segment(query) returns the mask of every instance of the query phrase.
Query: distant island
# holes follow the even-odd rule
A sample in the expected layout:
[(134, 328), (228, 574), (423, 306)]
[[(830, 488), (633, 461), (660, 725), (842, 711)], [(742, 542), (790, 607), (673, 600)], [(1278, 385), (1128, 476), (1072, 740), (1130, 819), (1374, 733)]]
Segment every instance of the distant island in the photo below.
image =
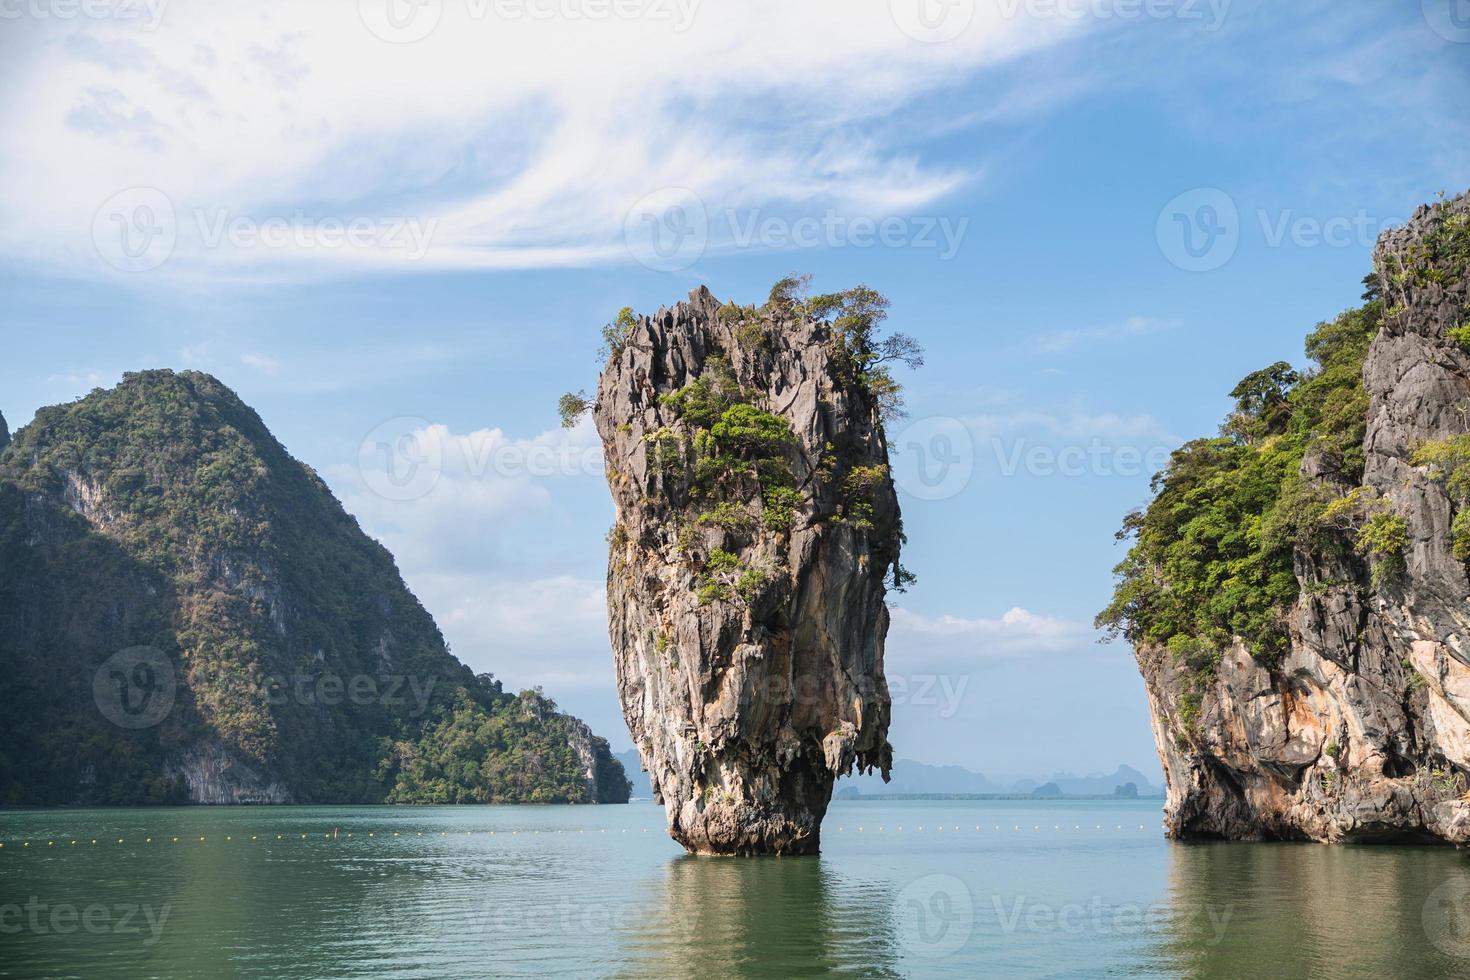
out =
[[(1023, 799), (1048, 798), (1163, 798), (1163, 789), (1151, 783), (1145, 775), (1129, 766), (1120, 764), (1113, 773), (1081, 776), (1068, 773), (1058, 773), (1048, 776), (1045, 781), (1023, 777), (994, 780), (960, 766), (934, 766), (908, 759), (899, 759), (894, 764), (891, 782), (885, 784), (877, 775), (855, 775), (839, 779), (834, 797), (838, 799)], [(647, 774), (641, 771), (637, 749), (630, 749), (617, 755), (632, 784), (631, 796), (635, 800), (651, 800), (652, 793)]]
[(625, 803), (628, 785), (606, 742), (536, 689), (513, 695), (489, 674), (478, 675), (452, 655), (432, 618), (404, 583), (389, 552), (365, 533), (312, 469), (293, 458), (235, 393), (208, 374), (160, 370), (126, 374), (118, 387), (44, 409), (12, 436), (0, 419), (0, 669), (0, 806), (201, 803)]

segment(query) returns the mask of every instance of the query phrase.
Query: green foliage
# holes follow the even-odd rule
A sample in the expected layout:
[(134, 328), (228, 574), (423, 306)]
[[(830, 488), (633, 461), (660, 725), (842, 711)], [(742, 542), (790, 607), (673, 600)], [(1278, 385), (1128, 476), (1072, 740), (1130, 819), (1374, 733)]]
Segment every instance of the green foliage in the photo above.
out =
[(628, 533), (624, 525), (620, 522), (614, 524), (607, 533), (606, 540), (613, 552), (621, 551), (626, 545), (629, 539)]
[(922, 368), (924, 361), (923, 348), (910, 336), (901, 332), (880, 337), (878, 331), (887, 318), (889, 301), (878, 292), (863, 284), (845, 291), (813, 297), (807, 304), (807, 312), (815, 319), (830, 319), (833, 330), (833, 352), (837, 368), (859, 383), (869, 393), (883, 420), (901, 417), (903, 412), (902, 388), (891, 372), (890, 364), (902, 363), (912, 369)]
[(874, 494), (887, 486), (889, 470), (887, 465), (860, 465), (850, 469), (843, 481), (844, 519), (853, 526), (862, 530), (873, 530)]
[(604, 361), (621, 356), (632, 332), (637, 324), (637, 318), (630, 307), (624, 307), (618, 313), (613, 322), (604, 326), (601, 331), (602, 345), (598, 352), (599, 360)]
[[(1284, 613), (1299, 595), (1291, 554), (1296, 544), (1321, 543), (1335, 533), (1327, 512), (1336, 494), (1322, 484), (1303, 481), (1299, 470), (1308, 452), (1320, 461), (1320, 468), (1342, 484), (1360, 483), (1367, 398), (1361, 383), (1362, 361), (1382, 319), (1380, 304), (1373, 302), (1317, 326), (1305, 346), (1317, 369), (1299, 376), (1282, 362), (1248, 376), (1232, 392), (1238, 404), (1218, 437), (1193, 440), (1172, 454), (1168, 467), (1153, 480), (1154, 499), (1145, 510), (1127, 515), (1118, 537), (1134, 539), (1127, 556), (1116, 568), (1117, 581), (1112, 602), (1096, 619), (1099, 626), (1140, 646), (1168, 646), (1198, 673), (1212, 673), (1225, 646), (1238, 637), (1261, 662), (1273, 663), (1288, 647)], [(1381, 520), (1368, 531), (1375, 565), (1389, 571), (1397, 528)]]
[[(392, 783), (385, 802), (436, 804), (494, 803), (589, 803), (614, 801), (597, 799), (585, 777), (583, 763), (572, 743), (584, 740), (597, 758), (612, 761), (605, 740), (592, 736), (574, 720), (557, 712), (557, 706), (538, 689), (486, 703), (460, 688), (451, 705), (441, 706), (419, 739), (394, 741), (387, 754), (381, 774)], [(601, 776), (616, 790), (617, 774), (608, 766)]]
[(791, 483), (789, 467), (782, 456), (796, 442), (787, 419), (757, 407), (735, 377), (727, 359), (720, 356), (710, 356), (700, 376), (676, 391), (660, 396), (660, 403), (674, 412), (693, 432), (692, 443), (695, 451), (692, 495), (715, 499), (748, 496), (749, 484), (741, 477), (757, 477), (763, 486), (785, 486)]
[(643, 437), (650, 447), (650, 463), (655, 470), (666, 475), (678, 470), (683, 466), (685, 454), (683, 441), (676, 432), (669, 428), (663, 427)]
[(1450, 340), (1470, 352), (1470, 322), (1451, 327), (1447, 332), (1447, 336)]
[(1428, 467), (1430, 478), (1442, 483), (1456, 511), (1450, 530), (1453, 554), (1462, 561), (1470, 561), (1470, 434), (1424, 443), (1415, 450), (1412, 457), (1414, 465)]
[[(182, 803), (187, 787), (175, 775), (179, 756), (202, 745), (217, 746), (286, 786), (298, 802), (382, 802), (391, 787), (383, 767), (387, 743), (417, 741), (427, 720), (464, 693), (489, 712), (504, 698), (497, 681), (475, 675), (451, 655), (432, 619), (405, 586), (388, 551), (361, 531), (312, 470), (289, 456), (256, 415), (225, 387), (208, 375), (159, 371), (126, 375), (120, 385), (68, 405), (43, 408), (0, 459), (0, 662), (8, 665), (0, 701), (0, 803)], [(99, 714), (90, 685), (99, 667), (112, 653), (138, 644), (154, 647), (172, 663), (179, 687), (171, 713), (157, 726), (136, 731), (118, 729)], [(343, 691), (360, 680), (371, 689), (365, 697)], [(90, 503), (85, 519), (68, 502), (82, 498)]]
[(734, 588), (737, 595), (748, 604), (755, 601), (767, 580), (767, 575), (763, 570), (753, 567), (747, 567), (742, 570), (735, 583)]
[(574, 428), (581, 418), (592, 410), (592, 402), (584, 391), (564, 393), (558, 400), (558, 413), (562, 428)]
[(917, 577), (899, 562), (895, 560), (890, 567), (886, 583), (887, 588), (902, 593), (906, 592), (909, 586), (917, 582)]
[(1184, 730), (1192, 734), (1196, 732), (1202, 715), (1202, 694), (1195, 690), (1188, 690), (1182, 693), (1177, 703), (1177, 709), (1179, 720)]
[(778, 533), (788, 533), (792, 528), (797, 510), (803, 506), (802, 493), (793, 487), (778, 485), (773, 485), (763, 489), (764, 505), (761, 515), (762, 521), (767, 528)]
[(674, 392), (659, 396), (660, 404), (669, 408), (692, 428), (708, 428), (714, 425), (729, 408), (749, 400), (749, 395), (742, 389), (727, 359), (714, 354), (706, 359), (701, 374), (687, 385)]
[(1412, 456), (1413, 465), (1428, 467), (1430, 477), (1444, 485), (1446, 492), (1458, 508), (1470, 505), (1470, 433), (1441, 440), (1428, 441), (1416, 448)]
[[(682, 388), (659, 395), (659, 407), (668, 411), (669, 426), (646, 436), (652, 468), (659, 476), (656, 492), (678, 527), (672, 549), (699, 564), (694, 587), (701, 602), (755, 602), (771, 579), (771, 570), (740, 565), (739, 556), (719, 551), (702, 560), (696, 530), (712, 526), (743, 537), (759, 527), (776, 535), (790, 534), (804, 509), (820, 497), (824, 511), (821, 520), (838, 520), (863, 532), (875, 530), (879, 504), (889, 511), (890, 482), (886, 465), (845, 466), (838, 447), (827, 442), (818, 460), (811, 495), (798, 488), (794, 471), (803, 470), (799, 442), (787, 417), (770, 410), (763, 394), (745, 387), (736, 371), (761, 373), (764, 353), (781, 342), (780, 325), (802, 318), (822, 319), (817, 335), (830, 338), (834, 384), (858, 399), (859, 414), (875, 409), (880, 420), (893, 415), (901, 404), (901, 390), (891, 372), (892, 364), (922, 365), (922, 350), (903, 334), (878, 335), (887, 314), (888, 300), (865, 286), (809, 300), (809, 276), (791, 275), (777, 282), (760, 309), (727, 302), (717, 310), (717, 320), (735, 336), (732, 351), (711, 350)], [(894, 587), (901, 590), (915, 579), (892, 556), (885, 562)]]
[(777, 315), (786, 316), (796, 316), (804, 312), (807, 296), (812, 278), (811, 274), (791, 273), (776, 282), (771, 288), (766, 305), (766, 310)]
[(1360, 553), (1369, 559), (1374, 587), (1382, 587), (1405, 570), (1403, 554), (1409, 542), (1409, 528), (1406, 520), (1400, 515), (1385, 510), (1375, 513), (1366, 519), (1357, 533), (1356, 546)]
[(706, 565), (706, 569), (709, 574), (718, 574), (724, 572), (733, 572), (740, 568), (739, 555), (720, 549), (716, 549), (711, 552)]
[(1248, 375), (1229, 394), (1236, 399), (1236, 412), (1226, 424), (1226, 429), (1247, 442), (1281, 430), (1285, 419), (1290, 413), (1289, 394), (1300, 378), (1287, 362), (1282, 361)]
[(724, 501), (719, 503), (711, 510), (701, 513), (696, 520), (697, 524), (704, 526), (715, 526), (733, 533), (743, 533), (749, 531), (754, 523), (754, 517), (742, 506), (734, 502)]
[(1470, 214), (1463, 209), (1451, 213), (1441, 202), (1431, 218), (1432, 223), (1418, 242), (1404, 250), (1401, 254), (1391, 253), (1385, 256), (1385, 267), (1376, 270), (1379, 282), (1388, 286), (1398, 304), (1407, 305), (1407, 290), (1411, 285), (1422, 288), (1434, 284), (1444, 285), (1450, 282), (1463, 280), (1470, 265)]
[(715, 548), (710, 553), (702, 573), (696, 580), (696, 594), (701, 604), (708, 604), (715, 601), (734, 602), (737, 598), (748, 603), (758, 596), (767, 579), (767, 575), (763, 570), (743, 564), (738, 554)]
[(724, 410), (719, 419), (710, 429), (710, 434), (723, 445), (759, 458), (772, 456), (796, 441), (789, 422), (782, 416), (759, 409), (747, 403), (737, 403)]

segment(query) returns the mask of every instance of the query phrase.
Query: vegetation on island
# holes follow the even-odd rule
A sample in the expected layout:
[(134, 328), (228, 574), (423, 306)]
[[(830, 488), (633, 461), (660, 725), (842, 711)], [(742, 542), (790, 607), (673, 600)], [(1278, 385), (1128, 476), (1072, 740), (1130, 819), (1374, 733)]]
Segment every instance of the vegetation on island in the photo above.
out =
[[(0, 686), (0, 804), (184, 802), (188, 794), (181, 761), (197, 751), (222, 751), (266, 780), (278, 780), (298, 802), (417, 801), (440, 791), (424, 788), (431, 768), (402, 764), (406, 758), (458, 759), (482, 772), (465, 797), (526, 800), (586, 798), (584, 767), (563, 743), (575, 724), (543, 699), (528, 721), (520, 716), (529, 695), (507, 695), (489, 675), (478, 677), (451, 655), (435, 623), (404, 584), (389, 552), (363, 532), (312, 469), (289, 456), (252, 411), (215, 378), (192, 372), (152, 371), (126, 375), (118, 387), (39, 411), (0, 454), (0, 660), (7, 682)], [(112, 654), (130, 647), (151, 647), (173, 667), (172, 707), (162, 721), (137, 729), (121, 727), (100, 712), (93, 681)], [(448, 737), (444, 719), (476, 711), (499, 726), (495, 738), (460, 742)], [(494, 776), (502, 755), (516, 759), (516, 778)]]
[[(393, 741), (379, 776), (391, 787), (385, 802), (429, 804), (626, 802), (630, 788), (620, 763), (612, 757), (604, 739), (591, 735), (580, 722), (558, 712), (556, 704), (538, 689), (523, 692), (517, 697), (502, 697), (497, 683), (487, 697), (476, 697), (469, 689), (457, 689), (452, 705), (440, 705), (417, 739)], [(585, 774), (586, 764), (576, 748), (579, 741), (595, 760), (601, 796), (591, 794)]]
[[(1119, 566), (1113, 600), (1097, 617), (1097, 626), (1142, 648), (1165, 648), (1199, 682), (1213, 675), (1225, 650), (1238, 639), (1260, 663), (1272, 667), (1288, 649), (1287, 614), (1303, 589), (1335, 584), (1298, 581), (1293, 554), (1357, 556), (1368, 568), (1368, 588), (1391, 589), (1403, 573), (1412, 528), (1373, 488), (1362, 485), (1368, 396), (1361, 380), (1369, 345), (1382, 326), (1405, 315), (1411, 286), (1423, 289), (1463, 281), (1470, 266), (1470, 214), (1445, 211), (1422, 239), (1401, 253), (1388, 251), (1383, 266), (1365, 278), (1364, 305), (1319, 325), (1306, 339), (1306, 353), (1316, 366), (1300, 374), (1284, 361), (1248, 375), (1230, 393), (1237, 403), (1216, 437), (1193, 440), (1173, 453), (1167, 468), (1153, 480), (1154, 500), (1145, 508), (1127, 515), (1117, 538), (1133, 542)], [(1442, 484), (1455, 510), (1449, 541), (1454, 555), (1470, 562), (1470, 434), (1415, 446), (1410, 461)], [(1178, 706), (1182, 722), (1191, 728), (1200, 714), (1202, 683), (1187, 688)], [(1446, 338), (1470, 352), (1470, 310), (1446, 329)]]
[[(754, 602), (775, 570), (746, 563), (739, 551), (758, 533), (788, 535), (811, 496), (796, 483), (791, 456), (798, 444), (788, 420), (763, 404), (763, 396), (739, 382), (728, 351), (707, 356), (699, 374), (679, 389), (659, 395), (658, 404), (670, 415), (670, 424), (643, 435), (654, 471), (676, 522), (681, 550), (689, 551), (700, 528), (719, 528), (733, 549), (715, 548), (703, 555), (695, 589), (701, 602)], [(893, 366), (922, 367), (924, 351), (912, 337), (900, 332), (882, 333), (890, 302), (863, 284), (837, 293), (809, 295), (810, 276), (793, 274), (776, 282), (762, 306), (727, 303), (718, 310), (719, 321), (732, 327), (737, 345), (749, 352), (773, 351), (779, 331), (796, 321), (817, 321), (826, 326), (834, 384), (854, 388), (873, 405), (879, 425), (903, 415), (902, 387), (893, 374)], [(873, 531), (874, 497), (889, 479), (887, 464), (855, 465), (843, 461), (835, 446), (828, 444), (817, 462), (817, 477), (841, 490), (833, 513), (813, 515), (811, 519), (846, 523), (859, 530)], [(626, 307), (602, 330), (604, 359), (620, 357), (640, 322)], [(573, 427), (594, 406), (584, 391), (564, 393), (557, 406), (563, 426)], [(895, 560), (889, 572), (889, 586), (902, 591), (915, 577)], [(616, 527), (608, 540), (622, 540)]]
[[(1293, 569), (1293, 551), (1299, 544), (1322, 551), (1353, 546), (1368, 558), (1380, 580), (1392, 574), (1402, 546), (1401, 520), (1361, 485), (1368, 399), (1361, 380), (1368, 346), (1383, 321), (1382, 299), (1371, 276), (1364, 305), (1318, 325), (1306, 340), (1306, 353), (1316, 366), (1300, 374), (1282, 361), (1247, 376), (1230, 392), (1236, 403), (1217, 436), (1192, 440), (1173, 453), (1166, 469), (1153, 479), (1154, 501), (1125, 518), (1118, 540), (1133, 540), (1127, 555), (1114, 571), (1118, 578), (1112, 602), (1097, 618), (1098, 626), (1141, 647), (1165, 647), (1193, 670), (1209, 674), (1236, 637), (1261, 663), (1274, 664), (1288, 648), (1286, 614), (1301, 589)], [(1308, 455), (1314, 456), (1316, 477), (1304, 477), (1301, 464)]]

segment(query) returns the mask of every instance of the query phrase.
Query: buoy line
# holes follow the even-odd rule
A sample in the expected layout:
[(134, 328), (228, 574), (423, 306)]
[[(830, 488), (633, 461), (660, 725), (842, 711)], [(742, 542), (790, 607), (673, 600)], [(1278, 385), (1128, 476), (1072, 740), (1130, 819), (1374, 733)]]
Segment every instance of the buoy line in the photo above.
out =
[[(84, 842), (89, 846), (99, 845), (99, 838), (71, 838), (47, 839), (44, 843), (49, 849), (61, 843), (74, 847)], [(0, 851), (28, 850), (34, 844), (39, 847), (41, 841), (21, 840), (0, 841)], [(352, 840), (353, 832), (335, 828), (330, 832), (322, 832), (321, 839), (329, 841)], [(1091, 829), (1079, 824), (1072, 827), (1072, 832), (1085, 833), (1107, 832), (1105, 825), (1096, 824)], [(1041, 825), (1033, 825), (1029, 830), (1020, 824), (1013, 824), (1009, 832), (1016, 833), (1038, 832), (1043, 829)], [(876, 831), (880, 833), (906, 833), (905, 828), (900, 824), (889, 830), (886, 825), (878, 825)], [(159, 843), (179, 844), (184, 838), (179, 836), (159, 837)], [(255, 834), (248, 837), (248, 842), (242, 834), (239, 843), (257, 843), (260, 835)], [(142, 846), (151, 846), (155, 844), (154, 836), (144, 836)], [(846, 833), (845, 825), (839, 825), (834, 828), (828, 828), (829, 832)], [(222, 837), (222, 843), (235, 843), (236, 834)], [(292, 839), (304, 841), (316, 836), (302, 833)], [(275, 833), (274, 841), (286, 841), (288, 836), (284, 833)], [(210, 844), (209, 835), (200, 835), (197, 843)], [(479, 832), (484, 836), (496, 836), (497, 830), (492, 829)], [(120, 837), (115, 840), (116, 845), (126, 845), (130, 838)], [(924, 827), (916, 825), (908, 833), (924, 833)], [(974, 833), (986, 833), (984, 825), (975, 825)], [(561, 834), (564, 828), (549, 828), (546, 833)], [(1066, 829), (1060, 825), (1053, 825), (1052, 831), (1065, 833)], [(1118, 823), (1111, 830), (1116, 832), (1125, 830), (1124, 825)], [(391, 831), (391, 837), (398, 838), (407, 831)], [(528, 833), (539, 837), (541, 829), (531, 828)], [(364, 836), (377, 840), (376, 831), (369, 831)], [(521, 829), (515, 828), (510, 831), (512, 836), (520, 836)], [(955, 825), (949, 828), (951, 832), (960, 832), (961, 826)], [(413, 831), (414, 836), (423, 838), (425, 831)], [(865, 826), (857, 826), (854, 832), (863, 834)], [(934, 828), (934, 832), (943, 832), (946, 828), (942, 825)], [(1148, 826), (1139, 824), (1138, 831), (1148, 831)], [(585, 835), (587, 828), (576, 828), (577, 833)], [(475, 836), (476, 831), (464, 831), (465, 836)], [(440, 831), (439, 837), (448, 837), (448, 831)], [(651, 828), (639, 828), (643, 834), (649, 833)], [(996, 824), (992, 830), (1000, 832), (1003, 828)], [(138, 838), (132, 838), (133, 846), (138, 846)], [(601, 833), (607, 833), (607, 828), (596, 828)], [(619, 828), (624, 835), (628, 832), (627, 828)], [(385, 841), (390, 832), (384, 831)]]

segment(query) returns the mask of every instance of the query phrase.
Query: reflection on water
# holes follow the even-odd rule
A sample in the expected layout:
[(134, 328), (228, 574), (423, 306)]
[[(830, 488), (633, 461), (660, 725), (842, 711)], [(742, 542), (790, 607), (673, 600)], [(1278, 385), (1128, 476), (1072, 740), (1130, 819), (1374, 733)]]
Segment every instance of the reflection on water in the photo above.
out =
[(1456, 852), (1443, 848), (1213, 843), (1171, 846), (1169, 872), (1170, 931), (1163, 938), (1161, 954), (1177, 975), (1231, 978), (1269, 966), (1277, 976), (1345, 977), (1470, 977), (1470, 868)]
[(887, 892), (844, 879), (831, 868), (832, 859), (806, 858), (760, 860), (710, 859), (684, 856), (668, 863), (662, 878), (648, 887), (644, 906), (655, 911), (627, 938), (620, 974), (630, 976), (702, 977), (789, 977), (859, 969), (874, 976), (898, 976), (894, 968), (895, 941)]
[(1452, 849), (1260, 844), (1174, 845), (1160, 838), (1155, 807), (1147, 801), (838, 801), (829, 815), (821, 858), (689, 859), (665, 835), (660, 807), (228, 808), (0, 812), (0, 976), (276, 977), (659, 976), (681, 977), (892, 976), (1363, 977), (1470, 976), (1470, 866)]

